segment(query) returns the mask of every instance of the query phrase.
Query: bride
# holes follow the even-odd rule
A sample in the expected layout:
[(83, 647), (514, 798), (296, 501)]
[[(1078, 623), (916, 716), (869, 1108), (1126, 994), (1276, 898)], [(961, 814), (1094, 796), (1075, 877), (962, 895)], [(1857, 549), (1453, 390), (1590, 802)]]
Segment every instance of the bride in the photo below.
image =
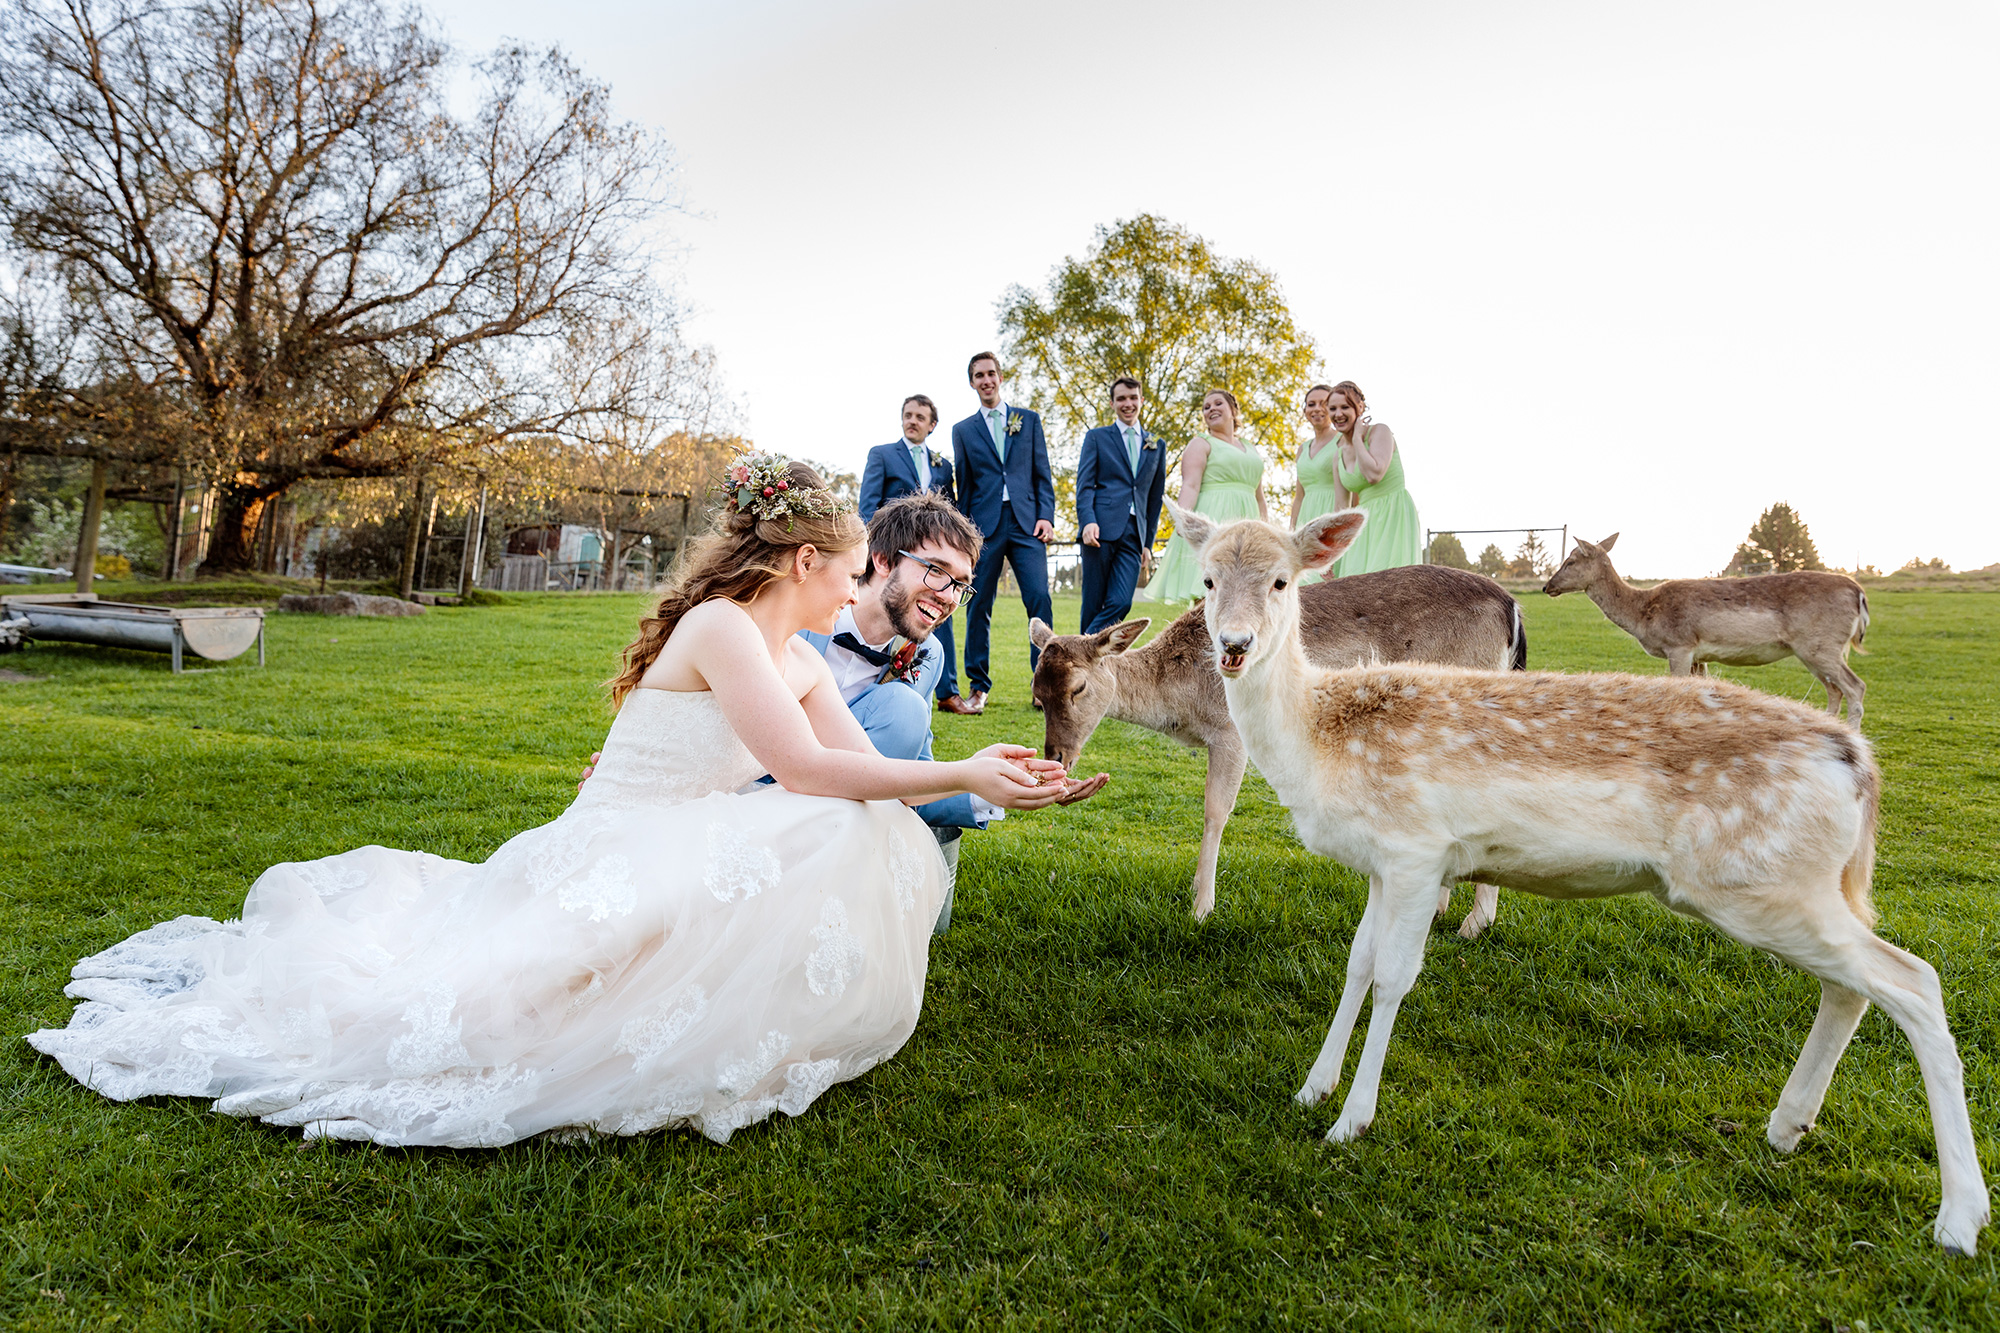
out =
[(79, 962), (65, 994), (82, 1000), (69, 1025), (27, 1037), (83, 1084), (117, 1101), (160, 1094), (211, 1097), (216, 1110), (332, 1137), (394, 1145), (497, 1146), (558, 1127), (627, 1135), (688, 1124), (717, 1142), (779, 1110), (796, 1116), (833, 1083), (855, 1078), (902, 1047), (917, 1021), (944, 868), (935, 840), (909, 806), (966, 790), (1008, 809), (1039, 809), (1063, 794), (1062, 770), (1021, 747), (998, 745), (955, 763), (883, 759), (844, 706), (825, 661), (795, 633), (830, 632), (865, 565), (865, 529), (806, 466), (756, 454), (731, 469), (729, 505), (642, 627), (610, 689), (618, 710), (593, 777), (558, 820), (512, 838), (482, 865), (373, 846), (265, 871), (234, 922), (182, 915)]

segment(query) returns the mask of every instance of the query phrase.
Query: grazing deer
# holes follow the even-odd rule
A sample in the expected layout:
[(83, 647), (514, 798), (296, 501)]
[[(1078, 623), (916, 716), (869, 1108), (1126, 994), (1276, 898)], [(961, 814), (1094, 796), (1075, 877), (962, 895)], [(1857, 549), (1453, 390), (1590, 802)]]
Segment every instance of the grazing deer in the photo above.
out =
[[(1207, 748), (1204, 827), (1192, 889), (1194, 916), (1202, 920), (1213, 909), (1220, 839), (1237, 799), (1247, 762), (1217, 674), (1202, 605), (1196, 605), (1142, 649), (1131, 648), (1150, 620), (1131, 620), (1091, 635), (1058, 635), (1038, 619), (1030, 622), (1030, 638), (1041, 653), (1032, 692), (1045, 717), (1045, 756), (1073, 766), (1088, 739), (1106, 716), (1161, 732), (1186, 746)], [(1526, 668), (1526, 636), (1518, 604), (1499, 584), (1478, 574), (1422, 564), (1312, 584), (1300, 593), (1303, 640), (1311, 660), (1330, 667), (1410, 660), (1501, 670)], [(1476, 938), (1496, 917), (1497, 888), (1478, 884), (1473, 906), (1458, 930), (1462, 938)], [(1448, 906), (1449, 886), (1440, 891), (1439, 913)]]
[(1353, 943), (1337, 1016), (1297, 1098), (1312, 1105), (1334, 1090), (1363, 998), (1373, 993), (1373, 1013), (1348, 1098), (1327, 1139), (1352, 1141), (1371, 1126), (1394, 1017), (1419, 972), (1438, 884), (1469, 877), (1561, 899), (1645, 892), (1821, 979), (1820, 1010), (1767, 1125), (1768, 1142), (1788, 1153), (1815, 1122), (1834, 1069), (1869, 1003), (1879, 1004), (1911, 1040), (1928, 1094), (1943, 1188), (1933, 1234), (1951, 1252), (1972, 1255), (1990, 1207), (1972, 1136), (1959, 1057), (1932, 966), (1874, 935), (1870, 888), (1881, 778), (1865, 739), (1828, 714), (1725, 682), (1699, 678), (1489, 673), (1402, 663), (1335, 670), (1308, 665), (1299, 636), (1298, 575), (1325, 570), (1366, 521), (1356, 510), (1324, 515), (1291, 534), (1255, 519), (1223, 527), (1173, 506), (1173, 523), (1196, 548), (1208, 594), (1207, 621), (1231, 714), (1250, 756), (1292, 814), (1305, 845), (1370, 877), (1369, 899)]
[(1608, 557), (1618, 533), (1594, 544), (1580, 539), (1543, 590), (1551, 596), (1582, 589), (1615, 626), (1632, 635), (1649, 655), (1667, 660), (1672, 676), (1705, 675), (1705, 662), (1762, 666), (1795, 655), (1826, 688), (1830, 712), (1838, 714), (1845, 696), (1849, 724), (1861, 726), (1865, 685), (1846, 663), (1850, 648), (1859, 651), (1870, 620), (1865, 592), (1853, 578), (1827, 571), (1801, 571), (1743, 578), (1671, 580), (1642, 591), (1623, 581)]

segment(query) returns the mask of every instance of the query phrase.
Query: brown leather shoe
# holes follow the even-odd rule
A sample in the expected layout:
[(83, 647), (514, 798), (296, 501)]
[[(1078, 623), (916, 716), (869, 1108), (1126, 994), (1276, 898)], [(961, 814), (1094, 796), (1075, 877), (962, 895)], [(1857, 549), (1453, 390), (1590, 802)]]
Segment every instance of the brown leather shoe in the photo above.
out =
[(939, 711), (960, 715), (976, 715), (980, 710), (971, 706), (957, 693), (939, 701), (937, 705)]
[(988, 699), (988, 692), (981, 690), (976, 690), (965, 700), (969, 712), (975, 715), (983, 713)]

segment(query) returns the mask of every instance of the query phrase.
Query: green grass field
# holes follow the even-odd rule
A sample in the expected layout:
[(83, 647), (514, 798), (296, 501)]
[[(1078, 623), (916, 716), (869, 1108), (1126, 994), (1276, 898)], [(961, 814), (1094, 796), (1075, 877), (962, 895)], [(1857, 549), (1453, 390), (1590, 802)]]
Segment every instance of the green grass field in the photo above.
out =
[[(1107, 722), (1085, 754), (1114, 784), (1091, 804), (1009, 821), (966, 842), (954, 929), (935, 945), (924, 1020), (898, 1059), (721, 1148), (686, 1134), (483, 1152), (405, 1151), (315, 1142), (177, 1100), (116, 1106), (87, 1093), (17, 1039), (0, 1047), (0, 1326), (240, 1328), (1147, 1327), (1993, 1329), (1996, 1260), (1949, 1261), (1928, 1236), (1940, 1192), (1921, 1080), (1902, 1034), (1871, 1013), (1841, 1067), (1817, 1129), (1790, 1160), (1768, 1149), (1761, 1128), (1811, 1022), (1817, 984), (1645, 900), (1561, 906), (1503, 894), (1499, 925), (1472, 944), (1439, 927), (1390, 1051), (1378, 1121), (1359, 1145), (1323, 1144), (1340, 1098), (1307, 1112), (1290, 1100), (1325, 1033), (1364, 896), (1357, 876), (1303, 852), (1260, 780), (1248, 781), (1224, 846), (1217, 914), (1197, 926), (1185, 901), (1199, 831), (1202, 758), (1152, 734)], [(273, 617), (269, 658), (174, 678), (162, 657), (48, 644), (0, 661), (42, 680), (0, 683), (0, 1009), (9, 1035), (68, 1020), (61, 989), (73, 960), (173, 914), (233, 915), (262, 867), (373, 842), (475, 859), (560, 810), (609, 717), (597, 687), (632, 629), (641, 599), (550, 595), (390, 622)], [(1916, 591), (1874, 594), (1867, 721), (1887, 777), (1877, 895), (1885, 932), (1940, 968), (1986, 1164), (1999, 1167), (2000, 933), (1992, 924), (2000, 853), (1999, 594)], [(1525, 597), (1533, 666), (1659, 671), (1582, 599)], [(1000, 616), (1000, 687), (985, 718), (938, 720), (943, 755), (1004, 738), (1039, 744), (1018, 604)], [(1791, 663), (1728, 675), (1794, 697), (1817, 697), (1802, 669)]]

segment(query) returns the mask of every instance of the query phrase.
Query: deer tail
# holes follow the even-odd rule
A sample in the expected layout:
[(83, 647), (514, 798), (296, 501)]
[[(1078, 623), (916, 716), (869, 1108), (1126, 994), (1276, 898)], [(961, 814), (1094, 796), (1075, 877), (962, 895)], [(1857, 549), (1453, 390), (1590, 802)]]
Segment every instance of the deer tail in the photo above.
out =
[(1855, 653), (1862, 655), (1869, 655), (1863, 644), (1870, 621), (1868, 605), (1865, 590), (1857, 590), (1858, 608), (1850, 633), (1847, 646)]
[(1519, 602), (1510, 595), (1508, 599), (1512, 617), (1510, 656), (1510, 669), (1516, 671), (1525, 671), (1527, 667), (1527, 633)]

